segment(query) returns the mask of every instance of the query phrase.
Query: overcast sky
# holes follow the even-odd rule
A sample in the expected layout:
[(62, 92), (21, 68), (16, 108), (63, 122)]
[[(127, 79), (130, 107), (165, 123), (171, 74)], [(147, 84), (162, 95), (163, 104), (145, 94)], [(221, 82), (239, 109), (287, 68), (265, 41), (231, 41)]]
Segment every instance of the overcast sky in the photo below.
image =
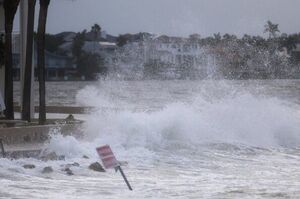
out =
[(281, 32), (291, 33), (300, 32), (300, 0), (51, 0), (48, 19), (47, 31), (51, 33), (57, 33), (63, 31), (80, 31), (84, 29), (89, 29), (92, 24), (97, 23), (110, 34), (116, 35), (124, 33), (135, 33), (143, 31), (152, 33), (182, 36), (186, 36), (193, 33), (198, 33), (205, 36), (218, 32), (225, 33), (231, 33), (241, 35), (245, 33), (253, 35), (262, 34), (266, 21), (270, 20), (275, 23), (278, 23)]

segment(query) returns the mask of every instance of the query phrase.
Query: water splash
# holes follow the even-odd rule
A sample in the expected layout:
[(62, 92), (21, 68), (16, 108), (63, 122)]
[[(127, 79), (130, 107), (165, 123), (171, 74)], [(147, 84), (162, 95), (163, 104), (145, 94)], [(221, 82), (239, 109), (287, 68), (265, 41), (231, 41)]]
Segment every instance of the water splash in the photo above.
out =
[(110, 113), (94, 113), (87, 123), (87, 130), (89, 134), (107, 141), (108, 142), (117, 142), (125, 146), (133, 147), (138, 146), (153, 149), (164, 147), (175, 142), (187, 145), (192, 145), (204, 143), (238, 143), (255, 146), (266, 147), (271, 147), (284, 146), (291, 147), (296, 146), (300, 139), (299, 131), (300, 129), (299, 118), (294, 110), (283, 105), (282, 102), (276, 99), (270, 99), (256, 98), (250, 95), (244, 95), (218, 101), (208, 102), (200, 98), (192, 104), (177, 103), (169, 105), (160, 111), (150, 112), (134, 112), (126, 111)]
[[(253, 95), (245, 89), (248, 85), (243, 85), (239, 88), (235, 86), (223, 82), (216, 84), (212, 81), (202, 81), (200, 88), (194, 90), (192, 94), (187, 90), (180, 90), (178, 86), (163, 90), (161, 86), (162, 82), (158, 83), (158, 87), (150, 87), (149, 93), (144, 91), (145, 96), (139, 98), (133, 95), (138, 89), (133, 83), (127, 85), (119, 91), (114, 83), (107, 83), (111, 87), (105, 91), (103, 82), (99, 84), (103, 85), (97, 89), (88, 87), (79, 93), (86, 93), (82, 98), (78, 98), (85, 105), (92, 104), (100, 109), (88, 116), (85, 126), (86, 136), (88, 140), (97, 140), (104, 144), (108, 143), (127, 148), (136, 147), (146, 148), (152, 150), (167, 148), (171, 145), (189, 146), (193, 146), (205, 143), (219, 143), (242, 144), (251, 146), (266, 147), (294, 147), (300, 144), (300, 132), (299, 114), (295, 108), (295, 104), (273, 97), (262, 95), (257, 96), (255, 91)], [(161, 96), (166, 96), (160, 101), (166, 103), (158, 107), (149, 111), (148, 106), (155, 106), (158, 89), (161, 93)], [(128, 109), (106, 109), (104, 110), (100, 107), (120, 107), (122, 103)], [(144, 110), (135, 110), (133, 105), (140, 106), (144, 105)], [(171, 100), (177, 95), (184, 97), (177, 100)], [(122, 96), (114, 96), (114, 92), (121, 92)], [(152, 84), (148, 83), (146, 85), (152, 85), (158, 82), (153, 81)], [(189, 86), (193, 85), (192, 82), (186, 82)], [(134, 91), (128, 91), (132, 86)], [(124, 102), (124, 99), (129, 100)], [(88, 100), (81, 100), (88, 98)]]

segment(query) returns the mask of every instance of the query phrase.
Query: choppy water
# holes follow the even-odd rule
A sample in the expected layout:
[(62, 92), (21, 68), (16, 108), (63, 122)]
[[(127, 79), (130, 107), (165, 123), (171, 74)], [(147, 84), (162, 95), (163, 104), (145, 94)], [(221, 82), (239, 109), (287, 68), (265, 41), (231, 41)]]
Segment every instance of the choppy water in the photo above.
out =
[[(10, 160), (0, 159), (0, 198), (139, 198), (300, 198), (300, 114), (299, 110), (300, 94), (300, 80), (269, 80), (267, 81), (103, 81), (95, 83), (73, 83), (53, 82), (48, 85), (51, 97), (48, 103), (57, 104), (97, 106), (99, 110), (85, 117), (89, 121), (85, 124), (86, 138), (79, 141), (72, 137), (64, 137), (55, 134), (45, 148), (66, 156), (66, 160), (45, 162), (31, 159)], [(133, 193), (128, 191), (119, 173), (112, 171), (105, 173), (96, 173), (86, 168), (91, 162), (99, 160), (94, 148), (103, 144), (110, 144), (119, 160), (126, 160), (129, 164), (123, 168), (134, 189)], [(66, 163), (78, 162), (81, 167), (72, 167), (75, 176), (67, 176), (62, 170)], [(55, 169), (54, 173), (45, 175), (41, 173), (42, 168), (50, 165)], [(38, 167), (32, 170), (26, 170), (21, 166), (26, 163), (33, 163)], [(83, 159), (82, 155), (87, 155), (91, 159)], [(76, 88), (83, 88), (78, 93)]]

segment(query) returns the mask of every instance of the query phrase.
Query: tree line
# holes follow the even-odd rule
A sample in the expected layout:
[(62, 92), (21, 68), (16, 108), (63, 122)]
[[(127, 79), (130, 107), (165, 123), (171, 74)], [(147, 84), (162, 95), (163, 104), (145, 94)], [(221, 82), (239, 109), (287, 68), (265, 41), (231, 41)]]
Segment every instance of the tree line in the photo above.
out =
[[(207, 37), (202, 37), (198, 34), (193, 34), (186, 38), (182, 38), (178, 37), (175, 39), (182, 43), (186, 42), (190, 44), (194, 43), (208, 50), (211, 56), (216, 57), (218, 64), (217, 73), (222, 77), (233, 79), (262, 78), (293, 78), (297, 77), (295, 71), (299, 69), (300, 56), (295, 53), (296, 44), (300, 42), (300, 34), (290, 34), (280, 33), (279, 25), (267, 20), (263, 32), (267, 34), (267, 37), (247, 35), (240, 37), (233, 34), (223, 34), (217, 33)], [(98, 54), (84, 51), (83, 46), (86, 41), (101, 41), (101, 26), (94, 24), (89, 32), (85, 30), (77, 33), (72, 43), (71, 52), (74, 64), (77, 66), (79, 73), (85, 76), (89, 79), (95, 79), (95, 75), (107, 71), (103, 63), (104, 57)], [(158, 37), (149, 33), (142, 32), (137, 34), (123, 34), (114, 38), (118, 48), (117, 52), (121, 51), (132, 50), (127, 48), (132, 42), (142, 42), (156, 38)], [(61, 53), (58, 48), (64, 41), (60, 37), (48, 34), (46, 37), (46, 47), (49, 51)], [(194, 69), (183, 64), (181, 68), (186, 71), (182, 72), (186, 75)], [(166, 35), (161, 35), (166, 40), (171, 40), (175, 37), (170, 37)], [(154, 63), (143, 63), (147, 68)], [(162, 69), (164, 64), (157, 64), (163, 66), (161, 67), (157, 66), (157, 71)]]

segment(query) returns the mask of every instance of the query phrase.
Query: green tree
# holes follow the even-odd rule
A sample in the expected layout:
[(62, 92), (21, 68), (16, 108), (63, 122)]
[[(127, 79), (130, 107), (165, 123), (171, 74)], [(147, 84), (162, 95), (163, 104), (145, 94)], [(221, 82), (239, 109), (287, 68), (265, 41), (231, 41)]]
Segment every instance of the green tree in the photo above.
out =
[[(60, 48), (59, 50), (60, 45), (61, 45), (65, 42), (63, 36), (59, 35), (59, 36), (47, 33), (45, 33), (45, 50), (53, 53), (59, 53)], [(34, 39), (36, 42), (37, 38), (37, 32), (34, 32)]]
[(91, 28), (91, 32), (93, 33), (94, 39), (95, 41), (99, 40), (99, 39), (101, 36), (101, 28), (98, 24), (94, 24)]
[(64, 43), (63, 37), (61, 36), (57, 36), (49, 34), (46, 33), (45, 36), (45, 49), (48, 51), (54, 53), (52, 52), (57, 52), (59, 48), (60, 45)]
[(217, 33), (213, 34), (214, 38), (216, 41), (216, 42), (220, 42), (222, 38), (221, 34), (219, 33), (215, 34)]
[(97, 78), (97, 74), (102, 74), (102, 75), (106, 74), (107, 70), (104, 66), (104, 62), (102, 57), (100, 55), (92, 53), (84, 52), (82, 52), (82, 53), (78, 60), (77, 65), (78, 71), (80, 75), (84, 75), (87, 80), (94, 80)]
[(83, 31), (78, 33), (77, 33), (72, 43), (72, 53), (74, 58), (74, 62), (77, 64), (78, 61), (81, 56), (81, 55), (83, 51), (82, 49), (84, 45), (85, 40), (86, 30)]
[(5, 43), (4, 52), (5, 74), (5, 102), (6, 108), (5, 115), (7, 119), (14, 119), (13, 95), (13, 72), (12, 51), (12, 35), (13, 23), (14, 19), (20, 0), (4, 0), (4, 4), (5, 24)]
[(264, 33), (268, 33), (269, 35), (270, 40), (271, 38), (275, 38), (277, 37), (277, 33), (281, 32), (279, 30), (279, 24), (274, 24), (270, 21), (267, 21), (267, 24), (263, 27), (265, 27)]
[(281, 37), (280, 39), (281, 47), (286, 47), (288, 52), (291, 53), (292, 50), (296, 48), (296, 43), (298, 42), (297, 35), (289, 35), (286, 37)]
[(39, 20), (38, 22), (37, 43), (37, 50), (38, 48), (37, 55), (37, 65), (38, 69), (39, 89), (39, 124), (45, 124), (46, 120), (46, 100), (45, 75), (45, 39), (46, 25), (48, 8), (50, 1), (51, 0), (40, 0)]
[(104, 67), (104, 63), (103, 58), (99, 55), (95, 53), (84, 52), (83, 48), (85, 40), (86, 31), (82, 32), (77, 34), (74, 39), (72, 45), (72, 52), (74, 59), (74, 61), (77, 67), (79, 74), (85, 76), (87, 80), (92, 80), (96, 78), (96, 74), (106, 74), (107, 69)]
[(226, 33), (226, 34), (223, 35), (223, 39), (226, 41), (233, 41), (237, 40), (237, 36), (235, 35), (231, 35)]
[(119, 35), (117, 39), (117, 44), (120, 48), (121, 47), (127, 44), (130, 39), (132, 36), (131, 34), (126, 34), (122, 35)]

